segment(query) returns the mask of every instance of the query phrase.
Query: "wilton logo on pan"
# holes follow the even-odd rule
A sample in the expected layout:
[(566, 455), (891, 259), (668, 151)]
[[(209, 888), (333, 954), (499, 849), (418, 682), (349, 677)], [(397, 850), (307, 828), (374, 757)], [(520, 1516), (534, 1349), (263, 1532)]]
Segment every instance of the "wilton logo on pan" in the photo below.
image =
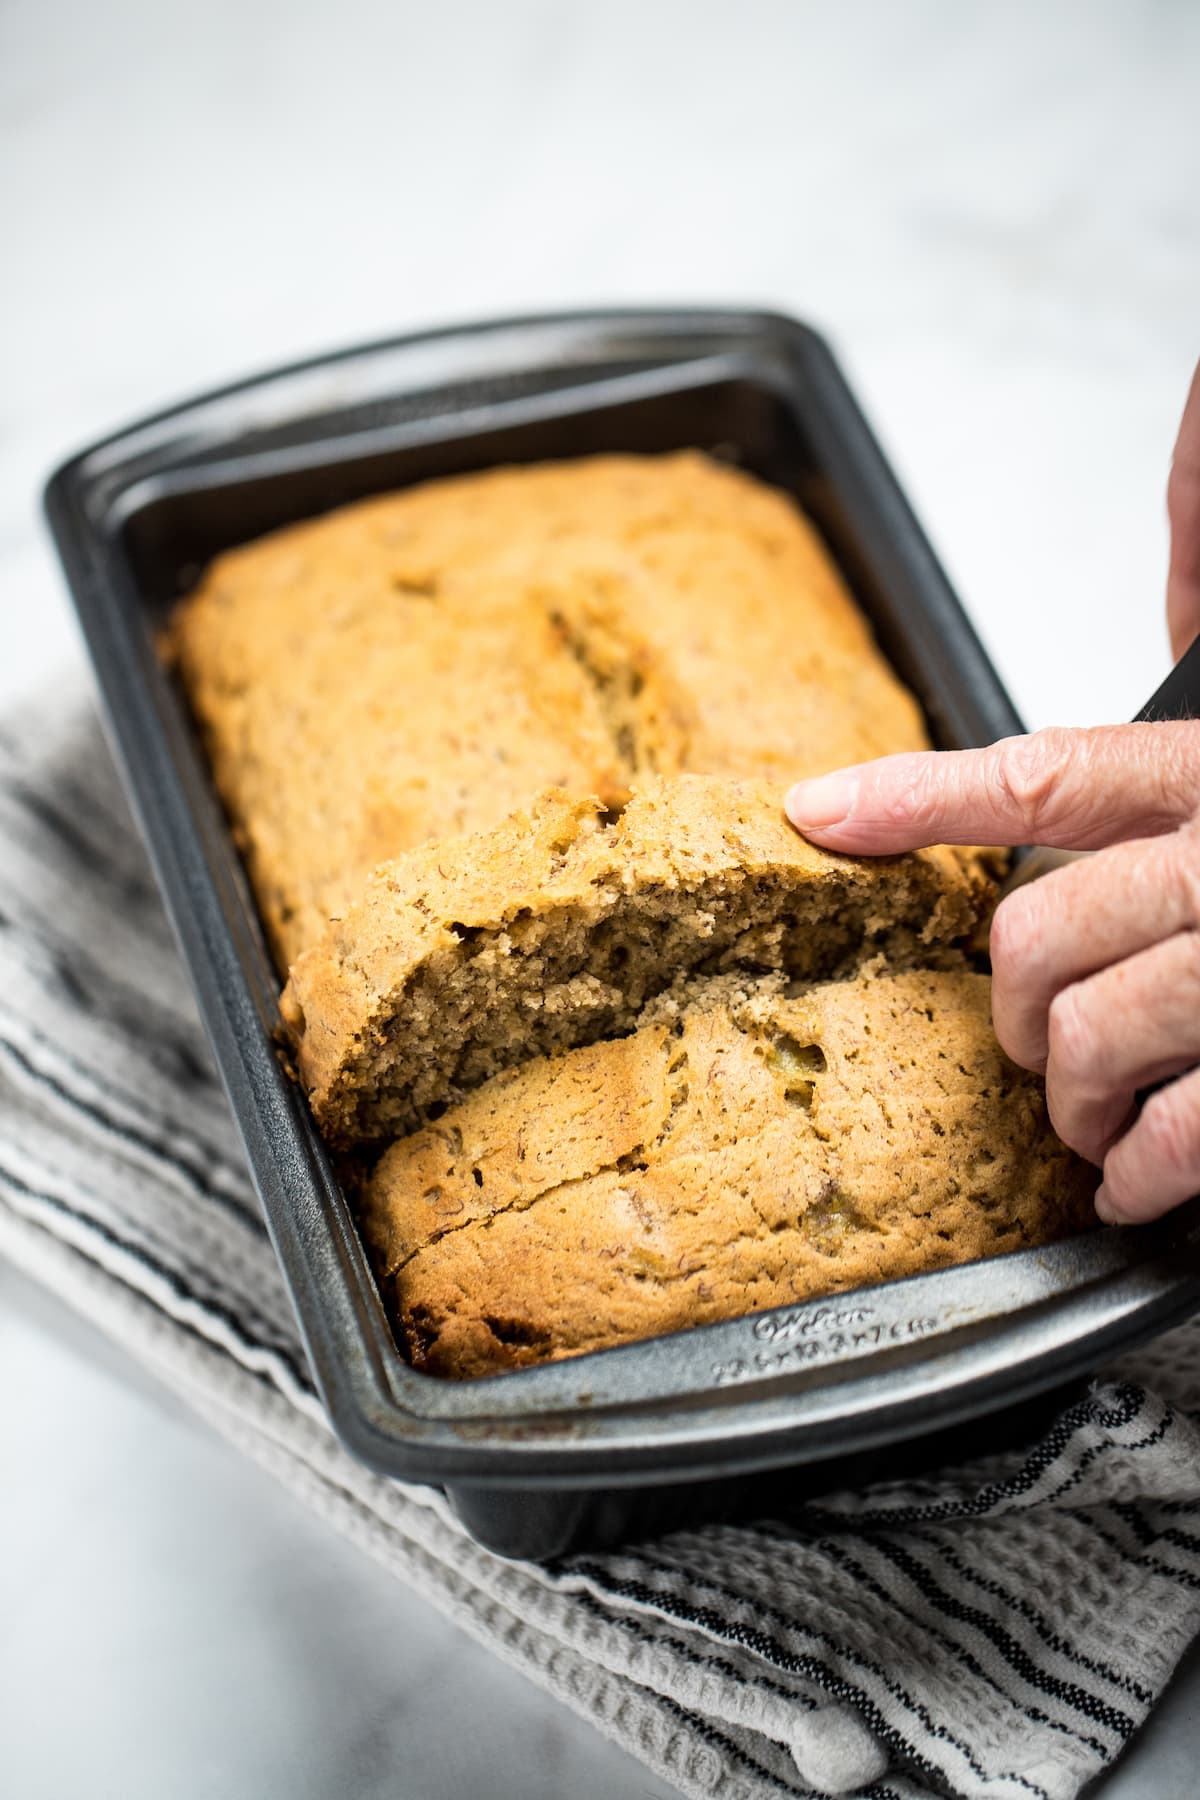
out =
[(832, 1360), (839, 1357), (908, 1342), (936, 1332), (942, 1322), (932, 1315), (880, 1320), (875, 1309), (864, 1304), (845, 1307), (824, 1307), (759, 1317), (747, 1322), (751, 1336), (766, 1348), (713, 1365), (713, 1379), (721, 1384)]
[(874, 1309), (866, 1306), (856, 1306), (843, 1309), (823, 1307), (813, 1311), (795, 1311), (779, 1315), (763, 1315), (753, 1320), (752, 1331), (755, 1338), (772, 1343), (788, 1341), (798, 1336), (810, 1336), (814, 1334), (860, 1324), (874, 1318)]

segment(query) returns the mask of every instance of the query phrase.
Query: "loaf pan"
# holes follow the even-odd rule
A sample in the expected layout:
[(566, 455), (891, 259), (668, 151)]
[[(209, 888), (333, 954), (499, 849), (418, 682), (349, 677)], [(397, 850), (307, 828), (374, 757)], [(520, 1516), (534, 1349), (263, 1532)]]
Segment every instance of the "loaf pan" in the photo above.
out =
[(897, 672), (918, 697), (940, 747), (977, 746), (1021, 725), (822, 338), (777, 315), (721, 311), (623, 311), (509, 320), (382, 342), (270, 373), (149, 418), (75, 456), (48, 483), (47, 513), (93, 659), (111, 736), (188, 968), (325, 1403), (340, 1438), (374, 1468), (407, 1481), (443, 1485), (477, 1537), (506, 1553), (537, 1557), (646, 1532), (699, 1513), (769, 1504), (768, 1471), (804, 1467), (811, 1487), (967, 1448), (970, 1421), (1027, 1421), (1026, 1407), (1200, 1305), (1200, 1236), (1194, 1212), (1142, 1233), (1094, 1231), (1072, 1241), (503, 1375), (454, 1384), (415, 1373), (396, 1350), (354, 1222), (302, 1096), (283, 1071), (273, 1043), (279, 983), (184, 700), (155, 647), (167, 611), (214, 555), (263, 532), (379, 491), (493, 465), (604, 452), (707, 448), (791, 492), (819, 526)]

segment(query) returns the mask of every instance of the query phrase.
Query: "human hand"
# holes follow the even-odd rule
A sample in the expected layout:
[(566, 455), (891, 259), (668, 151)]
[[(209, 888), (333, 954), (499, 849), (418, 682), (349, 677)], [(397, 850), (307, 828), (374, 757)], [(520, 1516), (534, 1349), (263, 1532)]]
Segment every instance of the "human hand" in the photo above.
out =
[[(900, 754), (799, 784), (786, 797), (787, 816), (809, 839), (832, 850), (870, 854), (893, 853), (935, 843), (1031, 843), (1100, 852), (1015, 890), (1000, 904), (992, 923), (993, 1015), (998, 1040), (1014, 1061), (1045, 1075), (1050, 1116), (1062, 1140), (1104, 1170), (1095, 1208), (1105, 1222), (1146, 1222), (1200, 1190), (1200, 720), (1041, 732), (974, 751)], [(1193, 594), (1183, 585), (1171, 630), (1186, 631), (1187, 605), (1200, 606), (1200, 554)]]
[(1168, 625), (1173, 655), (1177, 660), (1200, 631), (1200, 364), (1193, 378), (1176, 444), (1168, 486), (1168, 511), (1171, 533), (1171, 552), (1168, 579)]

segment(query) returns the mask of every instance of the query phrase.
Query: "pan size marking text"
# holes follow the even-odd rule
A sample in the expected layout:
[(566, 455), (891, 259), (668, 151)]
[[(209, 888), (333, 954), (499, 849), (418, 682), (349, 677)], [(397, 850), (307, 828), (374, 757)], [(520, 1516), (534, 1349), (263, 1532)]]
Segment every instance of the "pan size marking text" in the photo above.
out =
[(827, 1307), (763, 1317), (747, 1322), (756, 1346), (745, 1354), (714, 1364), (713, 1377), (720, 1384), (742, 1381), (911, 1342), (937, 1332), (943, 1322), (933, 1315), (881, 1319), (871, 1306)]

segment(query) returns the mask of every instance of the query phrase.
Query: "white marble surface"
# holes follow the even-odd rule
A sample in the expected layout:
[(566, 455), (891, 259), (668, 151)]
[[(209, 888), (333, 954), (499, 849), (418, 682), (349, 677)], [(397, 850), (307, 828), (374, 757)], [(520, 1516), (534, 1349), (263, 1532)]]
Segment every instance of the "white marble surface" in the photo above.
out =
[[(10, 0), (0, 10), (0, 206), (4, 372), (0, 387), (0, 703), (78, 652), (35, 505), (48, 467), (91, 435), (205, 385), (310, 351), (425, 323), (597, 301), (723, 301), (771, 304), (826, 326), (1020, 706), (1032, 723), (1128, 716), (1165, 670), (1163, 479), (1187, 376), (1200, 346), (1200, 7), (1177, 4), (839, 4), (707, 0), (339, 5)], [(0, 1276), (0, 1791), (6, 1795), (247, 1796), (656, 1795), (667, 1790), (379, 1577), (24, 1284)], [(1184, 1800), (1200, 1755), (1200, 1678), (1193, 1672), (1104, 1792), (1105, 1800)]]

